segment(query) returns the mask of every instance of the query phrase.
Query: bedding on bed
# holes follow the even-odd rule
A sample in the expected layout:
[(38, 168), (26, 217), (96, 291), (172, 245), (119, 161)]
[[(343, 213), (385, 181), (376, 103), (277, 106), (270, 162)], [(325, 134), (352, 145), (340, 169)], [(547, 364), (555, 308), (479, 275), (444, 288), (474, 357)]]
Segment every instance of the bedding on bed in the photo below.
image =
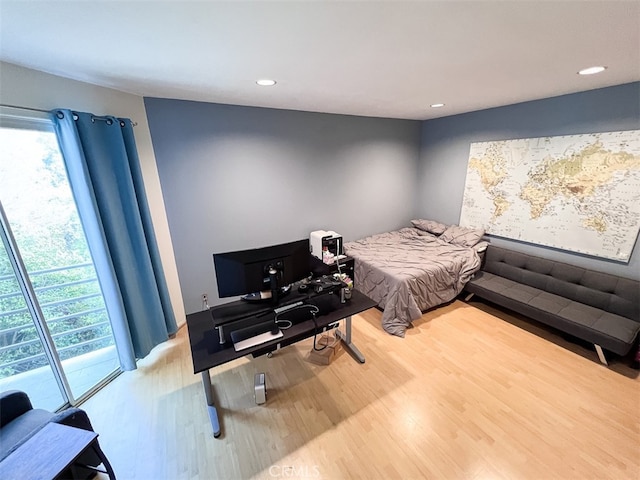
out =
[(391, 334), (403, 337), (411, 322), (421, 317), (423, 311), (453, 300), (462, 290), (465, 284), (480, 267), (481, 261), (477, 251), (473, 247), (448, 242), (420, 228), (407, 227), (399, 230), (375, 235), (356, 241), (344, 243), (345, 253), (355, 259), (355, 287), (376, 301), (383, 310), (382, 325), (385, 331)]

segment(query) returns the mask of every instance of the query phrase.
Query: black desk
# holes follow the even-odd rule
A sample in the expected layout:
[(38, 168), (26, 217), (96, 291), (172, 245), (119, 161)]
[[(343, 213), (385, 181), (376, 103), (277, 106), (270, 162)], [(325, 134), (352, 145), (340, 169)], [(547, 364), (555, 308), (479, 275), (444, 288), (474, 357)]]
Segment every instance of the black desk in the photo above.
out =
[[(204, 311), (188, 315), (186, 319), (194, 369), (194, 373), (201, 373), (210, 419), (215, 438), (221, 435), (217, 411), (214, 405), (209, 370), (214, 367), (251, 354), (256, 356), (268, 353), (283, 347), (313, 336), (316, 331), (314, 323), (311, 319), (295, 324), (290, 329), (282, 330), (283, 336), (281, 338), (236, 352), (231, 342), (221, 343), (217, 329), (209, 311)], [(316, 322), (319, 331), (324, 331), (331, 328), (342, 319), (346, 319), (345, 332), (337, 330), (337, 335), (342, 341), (346, 349), (361, 363), (365, 362), (365, 358), (352, 342), (351, 335), (351, 316), (362, 312), (376, 306), (376, 302), (354, 289), (351, 300), (343, 304), (335, 310), (317, 317)], [(264, 314), (263, 321), (273, 317), (273, 313)]]

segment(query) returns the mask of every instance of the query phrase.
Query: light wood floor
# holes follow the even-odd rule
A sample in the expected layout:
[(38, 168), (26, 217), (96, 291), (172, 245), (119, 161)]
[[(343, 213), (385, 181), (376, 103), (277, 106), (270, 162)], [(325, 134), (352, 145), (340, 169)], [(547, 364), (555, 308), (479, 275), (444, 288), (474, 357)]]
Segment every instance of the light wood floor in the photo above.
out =
[[(272, 358), (242, 359), (211, 371), (223, 430), (222, 438), (213, 439), (199, 375), (193, 375), (186, 328), (140, 363), (137, 371), (124, 373), (82, 406), (89, 414), (100, 442), (120, 479), (231, 479), (346, 478), (379, 479), (410, 478), (447, 479), (640, 479), (640, 381), (636, 372), (617, 360), (609, 369), (598, 363), (596, 353), (527, 322), (483, 304), (456, 302), (427, 313), (403, 339), (387, 335), (380, 327), (381, 314), (376, 308), (354, 318), (354, 341), (367, 359), (361, 366), (344, 351), (328, 366), (316, 366), (305, 361), (309, 341), (282, 350)], [(268, 403), (258, 407), (253, 400), (253, 380), (255, 372), (267, 373)]]

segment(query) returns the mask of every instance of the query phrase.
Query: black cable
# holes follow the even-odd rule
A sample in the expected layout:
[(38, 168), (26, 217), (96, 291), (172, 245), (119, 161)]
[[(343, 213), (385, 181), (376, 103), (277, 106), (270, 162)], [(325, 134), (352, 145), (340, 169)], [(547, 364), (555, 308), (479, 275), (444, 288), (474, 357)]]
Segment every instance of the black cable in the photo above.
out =
[(279, 329), (284, 330), (289, 329), (293, 325), (291, 321), (290, 320), (282, 319), (276, 319), (275, 322)]
[(318, 331), (318, 327), (315, 313), (320, 310), (316, 309), (316, 310), (311, 312), (312, 314), (312, 319), (314, 323), (314, 332), (313, 345), (313, 349), (316, 351), (321, 351), (325, 349), (330, 345), (326, 344), (321, 348), (317, 348), (316, 342)]
[[(309, 304), (304, 304), (292, 308), (280, 314), (276, 314), (275, 319), (275, 323), (283, 330), (290, 328), (293, 324), (291, 320), (285, 319), (281, 319), (280, 316), (293, 311), (305, 308), (308, 308), (310, 311), (314, 325), (313, 349), (316, 351), (322, 351), (330, 345), (325, 345), (321, 348), (317, 348), (317, 336), (319, 332), (319, 328), (317, 324), (316, 314), (319, 313), (319, 309), (317, 306)], [(279, 323), (282, 322), (287, 326), (280, 326)]]
[[(308, 304), (304, 304), (289, 309), (283, 312), (275, 314), (275, 323), (283, 330), (290, 328), (293, 324), (292, 321), (285, 318), (280, 319), (280, 316), (292, 312), (296, 310), (304, 309), (308, 308), (315, 319), (315, 314), (319, 312), (318, 306)], [(284, 323), (284, 326), (280, 326), (279, 323)]]

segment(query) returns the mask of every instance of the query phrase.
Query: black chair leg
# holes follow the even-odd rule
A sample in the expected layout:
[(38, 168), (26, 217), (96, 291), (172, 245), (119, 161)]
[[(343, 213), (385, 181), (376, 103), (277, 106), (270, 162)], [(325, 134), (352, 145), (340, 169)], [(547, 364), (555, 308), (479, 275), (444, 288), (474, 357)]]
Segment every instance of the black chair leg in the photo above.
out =
[(92, 446), (94, 450), (100, 459), (103, 465), (110, 480), (116, 480), (115, 473), (111, 465), (106, 456), (100, 447), (97, 441), (95, 441)]

